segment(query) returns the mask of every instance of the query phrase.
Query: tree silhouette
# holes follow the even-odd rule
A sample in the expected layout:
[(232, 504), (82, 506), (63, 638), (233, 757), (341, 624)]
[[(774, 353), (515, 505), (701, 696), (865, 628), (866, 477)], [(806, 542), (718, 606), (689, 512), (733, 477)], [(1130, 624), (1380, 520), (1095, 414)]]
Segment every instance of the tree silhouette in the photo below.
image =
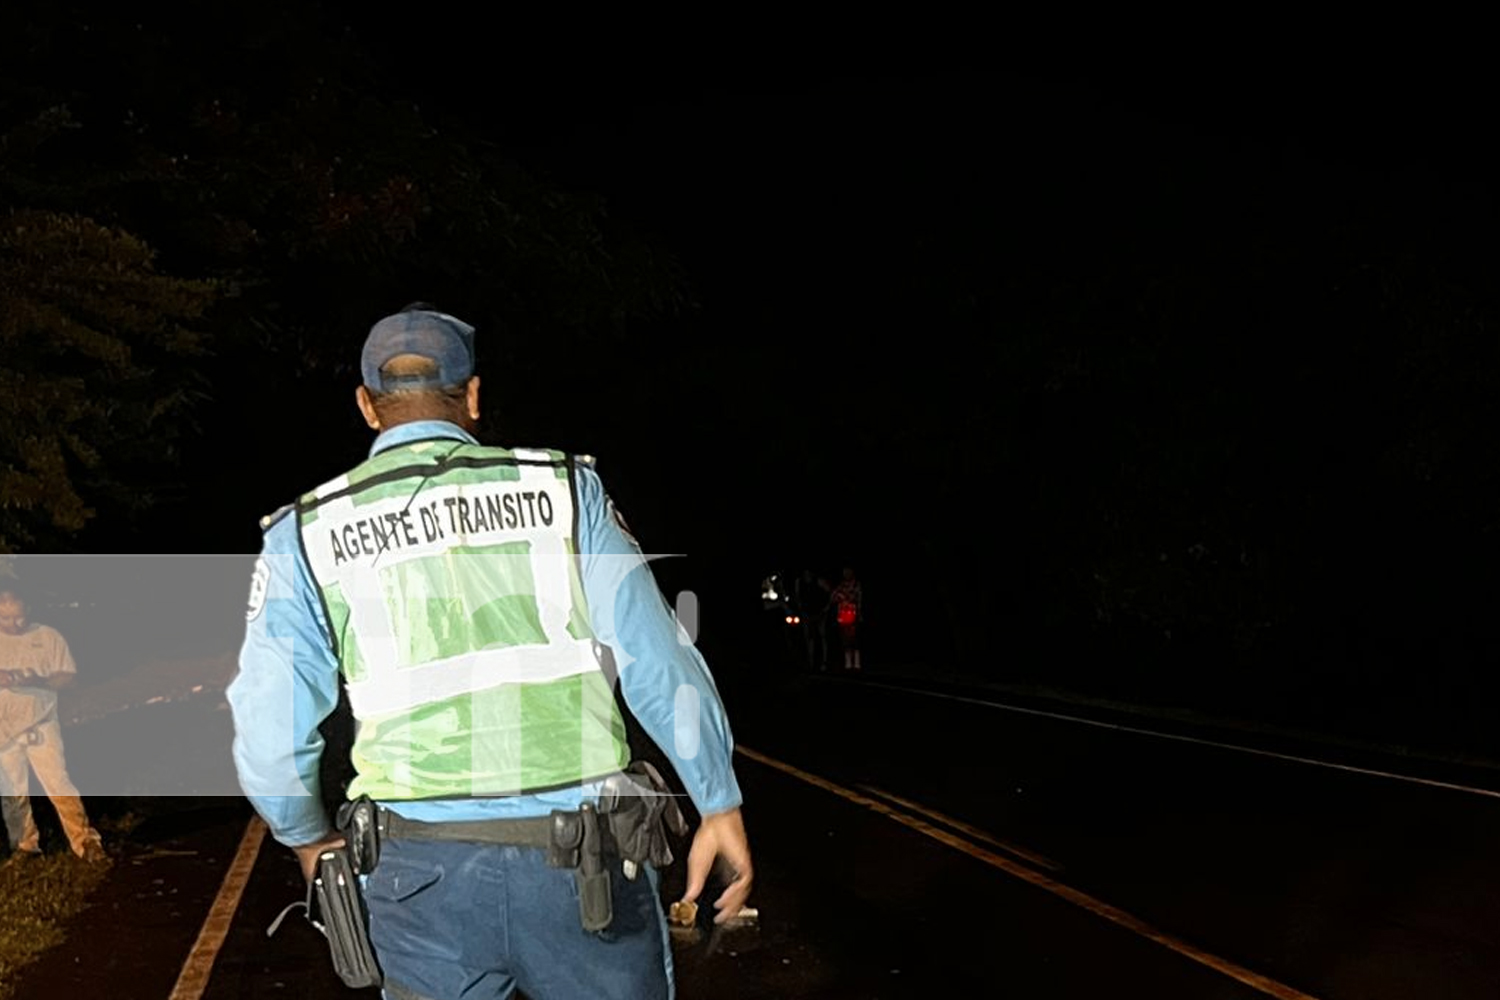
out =
[[(413, 299), (431, 300), (505, 339), (504, 350), (482, 350), (480, 366), (501, 362), (511, 404), (519, 412), (552, 391), (590, 350), (617, 348), (638, 324), (683, 310), (692, 304), (682, 270), (668, 253), (610, 219), (600, 199), (559, 190), (474, 133), (435, 128), (335, 17), (314, 5), (141, 17), (102, 5), (0, 10), (8, 57), (0, 67), (0, 208), (32, 214), (29, 228), (8, 235), (12, 287), (22, 290), (38, 266), (90, 297), (11, 317), (12, 328), (32, 346), (8, 359), (16, 377), (48, 384), (41, 347), (86, 329), (102, 339), (76, 342), (70, 376), (172, 388), (133, 433), (158, 457), (179, 462), (178, 475), (135, 497), (145, 503), (188, 500), (192, 478), (228, 452), (253, 465), (265, 443), (303, 430), (304, 411), (272, 404), (265, 387), (303, 388), (277, 398), (313, 398), (354, 384), (358, 343), (373, 320)], [(51, 544), (88, 521), (90, 508), (78, 491), (59, 493), (66, 469), (121, 450), (81, 408), (99, 397), (93, 384), (76, 390), (68, 435), (39, 436), (38, 425), (15, 429), (14, 510), (50, 511)], [(133, 344), (189, 319), (201, 336), (189, 370), (167, 375), (159, 357), (127, 370), (108, 338)], [(193, 438), (181, 420), (192, 393), (213, 395)], [(45, 536), (16, 526), (11, 544), (42, 544)], [(89, 282), (93, 267), (117, 276), (110, 282)], [(106, 239), (86, 219), (115, 234)]]
[(21, 210), (0, 218), (0, 299), (7, 304), (0, 316), (0, 411), (0, 552), (54, 545), (60, 536), (81, 531), (103, 503), (136, 510), (152, 502), (152, 493), (140, 486), (178, 461), (181, 437), (191, 429), (186, 412), (203, 391), (190, 363), (202, 353), (202, 336), (194, 329), (214, 297), (213, 285), (156, 273), (150, 249), (130, 235), (77, 216)]

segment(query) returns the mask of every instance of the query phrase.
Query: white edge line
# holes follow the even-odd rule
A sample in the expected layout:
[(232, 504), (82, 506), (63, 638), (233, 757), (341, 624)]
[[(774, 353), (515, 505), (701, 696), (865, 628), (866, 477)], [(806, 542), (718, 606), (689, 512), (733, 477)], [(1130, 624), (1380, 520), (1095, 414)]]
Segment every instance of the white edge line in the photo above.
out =
[(1429, 779), (1285, 754), (1239, 745), (1127, 726), (1042, 710), (1026, 708), (975, 698), (930, 691), (877, 682), (864, 682), (866, 686), (972, 704), (1015, 712), (1080, 723), (1106, 729), (1238, 751), (1287, 761), (1314, 765), (1349, 772), (1410, 782), (1440, 788), (1500, 799), (1500, 791), (1479, 788)]
[(1162, 931), (1136, 917), (1021, 863), (978, 846), (956, 834), (936, 827), (915, 815), (847, 789), (833, 781), (743, 746), (736, 746), (735, 752), (893, 820), (917, 832), (975, 858), (1155, 943), (1279, 1000), (1317, 1000), (1312, 996)]

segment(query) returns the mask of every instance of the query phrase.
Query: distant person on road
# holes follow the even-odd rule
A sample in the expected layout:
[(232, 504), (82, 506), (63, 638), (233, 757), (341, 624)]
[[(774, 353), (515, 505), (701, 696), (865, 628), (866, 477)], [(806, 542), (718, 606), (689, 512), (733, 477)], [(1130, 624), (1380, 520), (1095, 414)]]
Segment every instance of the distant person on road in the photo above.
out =
[(829, 658), (827, 638), (827, 621), (830, 604), (830, 588), (826, 580), (819, 578), (810, 570), (804, 569), (794, 584), (793, 595), (800, 626), (804, 640), (804, 651), (808, 669), (820, 672), (827, 671), (829, 664)]
[(57, 692), (76, 678), (76, 667), (66, 641), (54, 628), (28, 621), (25, 601), (15, 587), (0, 587), (0, 799), (11, 852), (7, 865), (41, 857), (40, 835), (33, 816), (29, 791), (30, 771), (34, 772), (54, 807), (74, 854), (91, 864), (108, 860), (99, 834), (90, 824), (81, 797), (68, 776), (57, 711)]
[(831, 599), (844, 656), (844, 670), (858, 672), (861, 668), (860, 657), (859, 628), (863, 618), (862, 588), (852, 567), (846, 566), (842, 570), (843, 578), (832, 594)]

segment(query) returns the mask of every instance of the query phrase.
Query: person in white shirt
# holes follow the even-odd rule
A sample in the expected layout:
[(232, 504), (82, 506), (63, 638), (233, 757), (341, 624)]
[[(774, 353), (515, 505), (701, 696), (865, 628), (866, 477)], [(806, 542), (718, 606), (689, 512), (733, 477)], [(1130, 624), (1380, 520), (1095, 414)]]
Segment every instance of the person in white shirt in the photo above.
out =
[(54, 806), (74, 854), (90, 863), (108, 860), (101, 837), (89, 821), (79, 793), (68, 776), (57, 710), (57, 691), (74, 681), (77, 669), (66, 641), (54, 628), (28, 621), (25, 600), (14, 587), (0, 584), (0, 804), (11, 850), (10, 863), (40, 856), (40, 836), (31, 810), (28, 769), (32, 770)]

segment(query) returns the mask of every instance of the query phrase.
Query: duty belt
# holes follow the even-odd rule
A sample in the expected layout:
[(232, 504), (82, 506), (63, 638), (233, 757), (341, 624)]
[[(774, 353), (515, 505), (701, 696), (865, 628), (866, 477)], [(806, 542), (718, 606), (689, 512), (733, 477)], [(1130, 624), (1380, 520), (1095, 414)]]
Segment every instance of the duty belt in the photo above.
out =
[[(405, 838), (533, 847), (543, 849), (548, 867), (573, 870), (578, 884), (581, 925), (585, 931), (602, 931), (612, 923), (612, 891), (606, 861), (621, 858), (608, 822), (591, 803), (584, 803), (576, 810), (553, 810), (547, 817), (475, 821), (426, 822), (407, 819), (382, 806), (376, 809), (375, 828), (378, 842), (387, 838)], [(638, 873), (637, 863), (626, 857), (621, 865), (626, 876), (633, 879)]]
[(498, 820), (429, 822), (409, 819), (381, 806), (377, 812), (376, 828), (381, 838), (401, 838), (454, 841), (547, 848), (552, 845), (554, 820), (551, 816)]
[(342, 805), (336, 825), (352, 846), (357, 870), (367, 874), (377, 866), (382, 839), (419, 839), (531, 847), (544, 850), (547, 866), (574, 870), (578, 881), (582, 923), (586, 931), (607, 929), (612, 919), (611, 885), (605, 859), (619, 862), (625, 878), (634, 880), (644, 864), (660, 868), (673, 863), (670, 836), (684, 836), (688, 828), (661, 775), (646, 762), (636, 762), (626, 771), (604, 779), (597, 804), (585, 801), (575, 810), (554, 810), (547, 816), (507, 819), (431, 822), (409, 819), (365, 797)]

